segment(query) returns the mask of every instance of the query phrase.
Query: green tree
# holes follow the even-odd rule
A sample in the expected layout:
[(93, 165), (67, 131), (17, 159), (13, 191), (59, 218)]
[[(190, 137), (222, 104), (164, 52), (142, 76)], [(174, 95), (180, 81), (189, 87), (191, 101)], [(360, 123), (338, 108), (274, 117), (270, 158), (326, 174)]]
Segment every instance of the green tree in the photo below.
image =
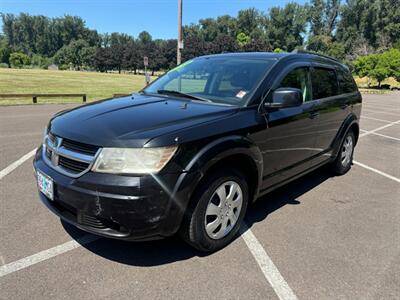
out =
[(237, 35), (236, 40), (239, 46), (242, 47), (243, 47), (248, 44), (251, 40), (250, 36), (246, 35), (246, 34), (242, 32)]
[(10, 54), (10, 63), (13, 68), (20, 68), (24, 66), (29, 65), (30, 61), (29, 56), (26, 55), (26, 54), (19, 52), (14, 52)]
[(82, 40), (75, 40), (66, 46), (64, 46), (58, 51), (54, 57), (54, 61), (58, 64), (65, 65), (70, 65), (79, 70), (84, 66), (89, 66), (93, 65), (93, 58), (95, 51), (86, 41)]
[(396, 49), (394, 48), (390, 50), (385, 52), (380, 55), (380, 61), (378, 65), (378, 67), (383, 68), (388, 70), (388, 77), (394, 77), (399, 83), (400, 81), (400, 49)]
[[(354, 71), (358, 76), (363, 77), (367, 76), (378, 81), (378, 86), (380, 87), (382, 81), (391, 76), (399, 79), (400, 67), (400, 50), (396, 49), (392, 49), (381, 54), (371, 54), (366, 56), (362, 56), (358, 58), (354, 61)], [(370, 81), (368, 84), (370, 85)]]
[(237, 31), (246, 35), (253, 39), (260, 39), (266, 36), (262, 26), (263, 18), (262, 14), (258, 10), (254, 8), (246, 9), (238, 12), (237, 21)]
[(9, 58), (12, 51), (6, 40), (5, 36), (1, 35), (0, 36), (0, 63), (4, 63), (9, 65)]
[(266, 33), (268, 40), (273, 48), (281, 48), (286, 51), (292, 51), (297, 47), (303, 45), (304, 37), (307, 21), (307, 11), (304, 6), (294, 3), (288, 3), (283, 8), (277, 7), (271, 8), (267, 17), (265, 20)]

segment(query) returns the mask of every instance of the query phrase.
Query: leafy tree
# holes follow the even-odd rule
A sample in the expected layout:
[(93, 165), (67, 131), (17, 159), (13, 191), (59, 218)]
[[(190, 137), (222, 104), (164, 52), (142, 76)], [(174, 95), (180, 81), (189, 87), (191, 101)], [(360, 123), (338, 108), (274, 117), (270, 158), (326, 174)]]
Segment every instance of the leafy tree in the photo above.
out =
[(26, 54), (19, 52), (14, 52), (10, 54), (10, 63), (13, 68), (20, 68), (24, 66), (29, 65), (30, 61), (29, 56), (26, 55)]
[(399, 83), (400, 81), (400, 49), (396, 49), (394, 48), (390, 50), (385, 52), (380, 55), (380, 61), (378, 65), (378, 67), (383, 68), (388, 70), (388, 77), (391, 76), (395, 78)]
[(206, 18), (208, 19), (202, 19), (199, 21), (201, 37), (207, 42), (210, 42), (214, 40), (217, 36), (219, 32), (219, 29), (217, 21), (211, 18)]
[(337, 59), (344, 61), (345, 59), (345, 50), (343, 44), (342, 44), (338, 42), (332, 42), (326, 52), (326, 54)]
[(34, 54), (50, 57), (54, 55), (58, 50), (76, 40), (83, 39), (91, 46), (100, 46), (100, 38), (96, 31), (86, 28), (85, 22), (79, 17), (67, 15), (61, 18), (50, 18), (43, 16), (32, 16), (28, 14), (21, 13), (20, 15), (6, 14), (1, 14), (4, 34), (11, 48), (29, 55)]
[(360, 57), (354, 61), (354, 71), (358, 76), (362, 77), (366, 76), (370, 78), (376, 79), (378, 82), (378, 86), (380, 87), (382, 81), (391, 76), (395, 77), (398, 81), (400, 72), (400, 50), (396, 49), (392, 49), (381, 54), (372, 54), (365, 56)]
[(248, 44), (251, 40), (250, 36), (246, 35), (246, 34), (242, 32), (237, 35), (236, 40), (239, 46), (242, 47), (243, 47)]
[(237, 48), (235, 39), (229, 35), (225, 34), (218, 34), (218, 35), (213, 42), (208, 43), (207, 48), (208, 46), (208, 53), (223, 53), (234, 52), (238, 50)]
[(303, 45), (303, 35), (305, 31), (307, 20), (307, 16), (305, 7), (295, 3), (289, 3), (282, 8), (278, 7), (271, 8), (265, 23), (268, 40), (271, 44), (272, 48), (281, 48), (287, 51), (295, 50), (296, 46)]
[(251, 9), (247, 9), (239, 11), (237, 18), (237, 29), (240, 33), (244, 33), (245, 35), (250, 37), (254, 39), (260, 39), (264, 37), (264, 33), (263, 29), (262, 24), (263, 17), (259, 11), (254, 8), (249, 8)]
[(336, 25), (339, 14), (340, 6), (340, 0), (311, 0), (311, 4), (305, 8), (308, 9), (308, 13), (310, 25), (310, 32), (312, 36), (332, 36)]
[(200, 35), (190, 33), (185, 36), (185, 48), (183, 49), (182, 54), (183, 61), (186, 61), (198, 56), (203, 55), (207, 53), (207, 44), (204, 39), (202, 39)]
[(143, 32), (139, 33), (138, 39), (140, 43), (144, 44), (144, 45), (148, 44), (152, 42), (152, 36), (146, 31), (141, 31)]
[(9, 65), (9, 58), (12, 51), (10, 47), (7, 42), (6, 38), (4, 36), (0, 35), (0, 63), (4, 63), (8, 65)]
[(54, 57), (54, 61), (59, 64), (70, 65), (79, 70), (85, 65), (90, 67), (93, 63), (92, 56), (94, 55), (95, 51), (86, 41), (82, 40), (74, 40), (68, 45), (63, 47), (58, 51)]
[(258, 38), (253, 38), (255, 39), (251, 39), (251, 41), (242, 48), (243, 51), (250, 52), (260, 52), (271, 51), (272, 49), (272, 48), (268, 41), (264, 39)]
[(123, 64), (123, 68), (127, 69), (128, 70), (134, 71), (134, 75), (135, 73), (136, 75), (140, 60), (144, 58), (141, 57), (139, 43), (137, 42), (131, 41), (126, 47), (124, 53)]
[(218, 32), (220, 34), (224, 34), (235, 38), (237, 30), (238, 24), (238, 23), (237, 19), (228, 15), (224, 15), (217, 18), (217, 22)]
[(124, 61), (125, 46), (120, 44), (116, 44), (118, 45), (112, 45), (110, 48), (110, 50), (112, 54), (112, 66), (117, 69), (120, 74), (121, 72)]

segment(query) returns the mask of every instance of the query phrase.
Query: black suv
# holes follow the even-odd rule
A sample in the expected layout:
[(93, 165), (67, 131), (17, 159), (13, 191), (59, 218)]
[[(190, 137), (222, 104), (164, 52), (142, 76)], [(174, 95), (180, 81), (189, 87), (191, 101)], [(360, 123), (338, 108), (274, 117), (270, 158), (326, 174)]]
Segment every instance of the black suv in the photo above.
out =
[(93, 103), (56, 114), (50, 121), (46, 129), (43, 142), (34, 159), (40, 198), (48, 208), (62, 219), (86, 231), (102, 236), (130, 240), (146, 240), (171, 236), (178, 232), (190, 244), (203, 251), (214, 251), (227, 245), (235, 236), (249, 204), (262, 195), (327, 163), (338, 174), (343, 174), (351, 168), (353, 152), (359, 133), (359, 121), (362, 99), (348, 68), (331, 58), (309, 53), (236, 53), (205, 56), (190, 60), (170, 71), (137, 94)]

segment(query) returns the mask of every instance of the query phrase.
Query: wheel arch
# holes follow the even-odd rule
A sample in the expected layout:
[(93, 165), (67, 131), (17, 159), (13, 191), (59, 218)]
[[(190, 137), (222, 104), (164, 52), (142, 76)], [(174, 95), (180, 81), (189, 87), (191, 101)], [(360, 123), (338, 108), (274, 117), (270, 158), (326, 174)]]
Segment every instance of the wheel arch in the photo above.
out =
[(359, 136), (359, 121), (356, 115), (352, 113), (345, 119), (341, 126), (339, 131), (334, 140), (331, 147), (333, 149), (333, 153), (332, 157), (336, 157), (338, 153), (339, 149), (340, 146), (346, 134), (349, 130), (353, 130), (356, 141), (355, 142), (357, 143)]
[[(250, 188), (252, 188), (252, 198), (256, 197), (261, 186), (263, 167), (263, 161), (261, 152), (257, 146), (249, 139), (242, 136), (233, 135), (217, 139), (203, 146), (185, 167), (185, 173), (182, 174), (174, 188), (174, 196), (184, 187), (190, 185), (191, 189), (186, 189), (185, 196), (190, 199), (196, 189), (207, 174), (219, 167), (226, 166), (237, 168), (244, 173), (244, 176), (249, 176), (250, 180), (247, 180)], [(192, 176), (187, 176), (187, 174), (197, 174), (194, 179)]]

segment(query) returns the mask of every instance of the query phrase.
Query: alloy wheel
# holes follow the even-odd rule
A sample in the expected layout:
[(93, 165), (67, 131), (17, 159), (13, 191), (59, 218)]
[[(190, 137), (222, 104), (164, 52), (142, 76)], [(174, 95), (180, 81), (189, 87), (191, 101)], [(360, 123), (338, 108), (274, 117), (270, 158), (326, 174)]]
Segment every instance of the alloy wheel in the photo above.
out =
[(345, 140), (342, 147), (341, 156), (341, 162), (344, 167), (346, 167), (351, 161), (353, 150), (353, 140), (351, 136), (349, 135), (348, 135)]
[(212, 195), (207, 206), (205, 218), (205, 228), (208, 236), (213, 239), (220, 239), (226, 236), (234, 227), (240, 215), (243, 201), (243, 193), (239, 184), (234, 181), (227, 181), (219, 186)]

